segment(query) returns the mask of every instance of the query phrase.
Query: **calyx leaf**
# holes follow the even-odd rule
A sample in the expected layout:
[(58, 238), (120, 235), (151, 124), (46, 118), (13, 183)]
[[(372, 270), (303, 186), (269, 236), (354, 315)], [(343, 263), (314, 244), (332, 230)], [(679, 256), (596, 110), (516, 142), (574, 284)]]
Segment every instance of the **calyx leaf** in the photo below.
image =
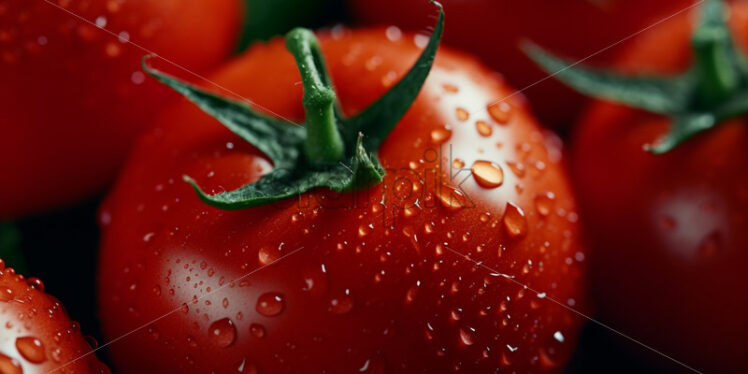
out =
[(368, 108), (352, 118), (345, 118), (342, 114), (317, 41), (312, 33), (303, 29), (292, 30), (287, 36), (287, 46), (296, 59), (304, 86), (304, 105), (307, 115), (304, 125), (300, 126), (262, 114), (243, 102), (219, 96), (150, 67), (147, 63), (150, 56), (143, 59), (143, 70), (181, 94), (230, 130), (268, 156), (273, 161), (273, 170), (254, 183), (245, 185), (235, 190), (214, 194), (204, 191), (191, 176), (183, 176), (184, 180), (192, 186), (203, 201), (213, 206), (228, 210), (249, 208), (268, 204), (296, 196), (313, 189), (322, 187), (341, 192), (364, 188), (382, 181), (385, 173), (377, 157), (378, 148), (415, 100), (431, 69), (443, 30), (444, 14), (440, 4), (432, 1), (439, 11), (438, 21), (430, 40), (413, 67), (394, 87)]
[(666, 153), (699, 133), (708, 130), (733, 117), (748, 113), (748, 63), (736, 46), (727, 25), (727, 5), (721, 0), (706, 0), (702, 9), (701, 19), (692, 37), (692, 44), (696, 57), (694, 64), (686, 73), (674, 76), (627, 76), (603, 70), (580, 66), (567, 60), (556, 57), (531, 43), (524, 43), (523, 48), (525, 53), (547, 72), (581, 93), (598, 98), (620, 103), (635, 108), (667, 116), (672, 119), (671, 131), (653, 145), (644, 148), (655, 154)]

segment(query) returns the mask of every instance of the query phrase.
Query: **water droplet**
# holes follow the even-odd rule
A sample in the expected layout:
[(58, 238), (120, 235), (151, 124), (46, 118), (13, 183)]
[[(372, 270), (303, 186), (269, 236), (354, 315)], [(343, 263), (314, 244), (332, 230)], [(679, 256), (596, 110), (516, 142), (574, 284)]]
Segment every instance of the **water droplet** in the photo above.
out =
[(371, 232), (371, 228), (370, 225), (360, 225), (358, 231), (358, 236), (361, 238), (365, 237), (367, 235)]
[(121, 53), (121, 47), (117, 44), (114, 42), (110, 42), (108, 43), (107, 43), (104, 50), (106, 55), (111, 58), (113, 58), (118, 57)]
[(256, 307), (257, 312), (267, 317), (277, 316), (284, 311), (285, 305), (284, 295), (274, 292), (269, 292), (265, 293), (259, 297), (257, 302)]
[(277, 249), (266, 247), (261, 247), (258, 252), (258, 260), (261, 265), (267, 265), (276, 261), (281, 257)]
[(525, 176), (526, 170), (524, 164), (510, 161), (508, 161), (507, 164), (512, 171), (518, 178), (522, 178)]
[(479, 185), (486, 188), (495, 188), (501, 186), (504, 179), (503, 169), (498, 165), (489, 161), (478, 160), (474, 163), (471, 168), (474, 178)]
[(330, 298), (328, 304), (328, 311), (334, 314), (345, 314), (351, 311), (353, 307), (354, 303), (352, 296), (350, 294), (349, 290), (345, 290), (337, 295)]
[(236, 329), (232, 321), (228, 318), (223, 318), (212, 323), (209, 328), (209, 334), (212, 341), (219, 347), (224, 348), (231, 346), (234, 342), (236, 338)]
[(475, 329), (470, 327), (466, 328), (460, 328), (459, 330), (459, 334), (460, 342), (463, 344), (467, 346), (474, 344), (475, 335)]
[(487, 122), (480, 120), (475, 123), (476, 127), (477, 130), (480, 135), (484, 137), (488, 137), (492, 135), (492, 128)]
[(0, 287), (0, 301), (5, 302), (12, 300), (14, 296), (14, 294), (13, 290), (7, 287)]
[(418, 291), (418, 287), (419, 286), (415, 285), (410, 287), (406, 293), (405, 300), (405, 305), (410, 304), (413, 302), (417, 295)]
[(467, 121), (469, 118), (469, 113), (466, 109), (459, 107), (457, 108), (456, 109), (456, 115), (458, 120), (461, 121)]
[(554, 204), (555, 196), (551, 191), (546, 193), (542, 193), (537, 195), (535, 199), (535, 203), (536, 209), (539, 215), (544, 216), (548, 216), (551, 212)]
[(27, 284), (33, 288), (39, 291), (44, 292), (45, 286), (44, 288), (44, 284), (41, 280), (41, 279), (34, 277), (32, 277), (27, 280)]
[(506, 231), (510, 237), (515, 238), (520, 237), (525, 235), (527, 231), (527, 221), (523, 210), (509, 201), (506, 205), (503, 221)]
[(451, 130), (444, 128), (439, 128), (441, 129), (436, 129), (431, 132), (431, 139), (432, 143), (437, 145), (442, 144), (448, 140), (451, 136), (452, 134)]
[(493, 120), (500, 124), (506, 124), (511, 117), (512, 113), (512, 107), (508, 103), (504, 102), (500, 102), (496, 103), (488, 104), (487, 109)]
[[(35, 363), (41, 363), (47, 360), (43, 343), (39, 339), (32, 337), (21, 337), (16, 339), (16, 348), (21, 355), (23, 357), (30, 362)], [(4, 372), (1, 369), (0, 372)]]
[(387, 39), (393, 42), (400, 40), (402, 36), (402, 32), (401, 29), (396, 26), (388, 26), (385, 31)]
[(0, 353), (0, 373), (5, 374), (23, 374), (23, 370), (20, 362), (17, 360)]
[(443, 84), (442, 86), (445, 91), (449, 93), (456, 93), (459, 91), (457, 87), (453, 85), (449, 84)]
[(468, 206), (469, 202), (462, 192), (449, 186), (443, 185), (438, 189), (437, 194), (440, 201), (443, 206), (451, 210), (458, 210), (464, 207)]
[(250, 326), (250, 331), (252, 335), (258, 338), (263, 338), (265, 335), (265, 328), (261, 325), (256, 323), (252, 323)]
[(562, 335), (561, 331), (556, 331), (553, 335), (554, 339), (555, 339), (559, 342), (563, 343), (565, 339), (563, 333)]
[(107, 18), (103, 16), (100, 16), (95, 19), (95, 23), (97, 27), (102, 28), (106, 27), (107, 23)]

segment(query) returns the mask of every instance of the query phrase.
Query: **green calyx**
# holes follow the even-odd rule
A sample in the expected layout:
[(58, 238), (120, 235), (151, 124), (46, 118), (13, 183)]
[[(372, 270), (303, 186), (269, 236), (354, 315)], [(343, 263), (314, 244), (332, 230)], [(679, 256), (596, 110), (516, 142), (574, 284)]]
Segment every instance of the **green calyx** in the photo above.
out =
[(315, 188), (325, 187), (340, 192), (349, 191), (379, 183), (383, 180), (385, 173), (377, 157), (378, 148), (414, 102), (431, 69), (442, 34), (444, 18), (441, 4), (431, 1), (439, 10), (439, 18), (429, 42), (411, 70), (389, 91), (357, 116), (347, 118), (342, 113), (317, 40), (313, 33), (305, 29), (294, 29), (286, 35), (286, 46), (294, 57), (301, 74), (304, 91), (303, 103), (306, 115), (305, 123), (301, 126), (261, 114), (243, 102), (218, 96), (152, 68), (146, 64), (149, 57), (143, 59), (143, 69), (148, 73), (184, 96), (241, 138), (253, 145), (273, 161), (274, 169), (254, 183), (245, 185), (235, 190), (211, 195), (202, 190), (194, 179), (184, 175), (184, 180), (191, 184), (202, 200), (210, 205), (225, 209), (241, 209), (268, 204), (299, 195)]
[(668, 152), (697, 134), (713, 128), (731, 118), (748, 113), (748, 63), (743, 55), (737, 48), (727, 25), (728, 8), (722, 0), (706, 0), (702, 9), (701, 20), (692, 37), (695, 60), (691, 69), (681, 75), (669, 77), (647, 76), (624, 76), (601, 70), (583, 67), (552, 55), (535, 45), (528, 43), (523, 46), (526, 52), (537, 64), (560, 80), (583, 94), (624, 104), (636, 108), (667, 116), (673, 120), (670, 132), (653, 144), (645, 147), (650, 153), (661, 154)]

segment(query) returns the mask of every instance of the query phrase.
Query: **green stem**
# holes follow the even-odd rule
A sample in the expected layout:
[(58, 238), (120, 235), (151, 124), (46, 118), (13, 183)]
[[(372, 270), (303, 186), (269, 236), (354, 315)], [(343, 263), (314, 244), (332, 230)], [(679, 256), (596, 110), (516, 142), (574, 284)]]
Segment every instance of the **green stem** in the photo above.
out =
[(692, 37), (692, 44), (696, 57), (695, 69), (700, 87), (698, 98), (704, 106), (710, 107), (732, 96), (738, 87), (739, 83), (739, 73), (732, 59), (733, 54), (731, 37), (725, 23), (725, 6), (723, 2), (711, 0), (705, 7), (702, 22)]
[(305, 154), (312, 165), (317, 166), (338, 162), (344, 158), (344, 147), (342, 138), (338, 129), (335, 115), (336, 95), (327, 76), (317, 39), (311, 31), (298, 28), (289, 32), (286, 37), (287, 47), (296, 60), (301, 76), (304, 89), (303, 103), (305, 110), (307, 135), (304, 147)]

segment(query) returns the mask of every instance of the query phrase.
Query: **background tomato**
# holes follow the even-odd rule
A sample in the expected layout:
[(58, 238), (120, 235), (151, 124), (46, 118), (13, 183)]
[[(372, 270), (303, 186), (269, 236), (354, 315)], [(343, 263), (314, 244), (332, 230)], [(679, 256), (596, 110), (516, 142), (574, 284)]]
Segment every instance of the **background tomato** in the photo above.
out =
[(0, 372), (6, 374), (31, 374), (57, 372), (91, 374), (109, 373), (109, 369), (98, 360), (94, 354), (88, 354), (91, 348), (81, 334), (79, 324), (70, 320), (62, 305), (53, 297), (44, 293), (44, 284), (37, 278), (26, 279), (11, 268), (6, 268), (4, 261), (0, 258), (0, 321), (4, 322), (0, 329)]
[[(558, 139), (541, 130), (518, 95), (502, 105), (487, 105), (513, 90), (494, 74), (468, 56), (442, 48), (420, 96), (380, 149), (380, 160), (390, 171), (384, 182), (360, 196), (359, 205), (330, 206), (338, 201), (321, 191), (303, 195), (299, 202), (234, 211), (219, 210), (202, 203), (181, 175), (190, 174), (209, 192), (227, 191), (256, 180), (272, 167), (258, 152), (188, 102), (167, 111), (154, 131), (145, 136), (138, 144), (120, 180), (102, 208), (100, 218), (104, 235), (99, 272), (101, 316), (106, 337), (112, 339), (144, 324), (148, 325), (110, 346), (115, 366), (124, 372), (194, 372), (243, 370), (250, 372), (441, 372), (449, 368), (471, 372), (504, 371), (559, 372), (571, 353), (581, 320), (562, 305), (584, 309), (583, 282), (585, 253), (580, 244), (576, 211), (563, 173)], [(320, 40), (344, 113), (357, 114), (390, 88), (412, 65), (420, 51), (412, 34), (395, 35), (383, 29), (356, 32), (337, 28)], [(211, 78), (272, 112), (300, 122), (304, 116), (299, 72), (281, 40), (257, 45)], [(461, 208), (445, 202), (431, 183), (421, 184), (412, 174), (423, 172), (427, 181), (432, 170), (454, 188), (458, 183), (475, 205)], [(400, 210), (380, 197), (409, 186), (421, 193), (416, 205)], [(447, 174), (465, 168), (454, 180)], [(499, 187), (490, 179), (503, 177)]]
[[(57, 0), (53, 1), (0, 1), (0, 101), (3, 110), (0, 119), (0, 158), (7, 161), (0, 166), (0, 220), (64, 205), (97, 192), (110, 183), (134, 136), (145, 128), (157, 111), (177, 95), (145, 78), (140, 68), (140, 59), (146, 52), (124, 42), (129, 40), (194, 71), (203, 71), (231, 53), (238, 41), (242, 4), (239, 0), (206, 0), (83, 1)], [(68, 12), (81, 16), (98, 26), (85, 22)], [(111, 30), (115, 36), (99, 30), (97, 26)]]
[[(596, 102), (584, 116), (575, 139), (573, 162), (576, 186), (587, 226), (595, 247), (591, 257), (593, 276), (592, 291), (600, 307), (601, 317), (613, 326), (651, 346), (704, 372), (742, 372), (748, 350), (744, 343), (748, 336), (745, 318), (748, 313), (748, 298), (743, 288), (747, 282), (748, 249), (748, 175), (744, 172), (748, 161), (748, 131), (744, 116), (697, 135), (667, 154), (654, 156), (641, 148), (666, 134), (671, 124), (667, 119), (605, 102)], [(685, 14), (640, 37), (616, 65), (617, 70), (632, 73), (653, 73), (670, 74), (684, 72), (692, 62), (691, 36), (695, 17)], [(743, 50), (748, 46), (748, 5), (736, 2), (732, 9), (731, 29)], [(669, 371), (683, 368), (672, 366)]]
[[(693, 4), (693, 0), (522, 0), (441, 0), (447, 15), (445, 37), (445, 43), (478, 55), (490, 66), (505, 75), (507, 80), (517, 88), (522, 89), (547, 77), (519, 48), (520, 40), (529, 39), (559, 55), (581, 60), (607, 47), (611, 48), (591, 58), (589, 62), (606, 62), (613, 59), (626, 43), (617, 43), (636, 32)], [(413, 30), (422, 30), (434, 13), (426, 0), (348, 0), (355, 19), (368, 24), (393, 24)], [(548, 79), (524, 91), (538, 116), (548, 125), (560, 128), (569, 124), (581, 108), (582, 97), (552, 79)]]

